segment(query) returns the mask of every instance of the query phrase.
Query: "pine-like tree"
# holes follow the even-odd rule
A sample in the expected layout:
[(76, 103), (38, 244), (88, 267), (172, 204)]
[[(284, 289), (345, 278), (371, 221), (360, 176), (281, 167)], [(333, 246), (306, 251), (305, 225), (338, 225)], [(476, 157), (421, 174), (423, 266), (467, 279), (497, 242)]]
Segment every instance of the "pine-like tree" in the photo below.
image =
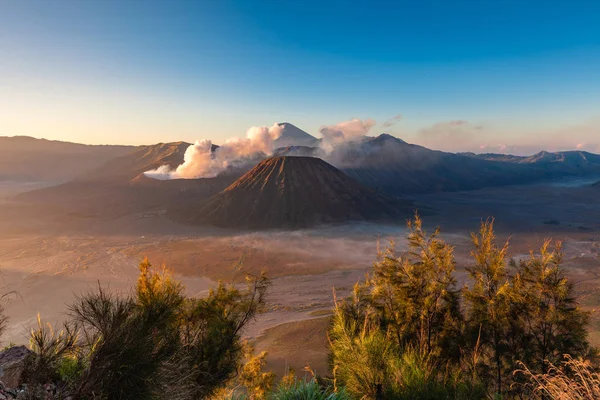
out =
[(540, 248), (539, 255), (531, 252), (529, 259), (511, 262), (517, 270), (514, 287), (519, 297), (519, 312), (512, 321), (517, 322), (521, 329), (520, 361), (525, 363), (531, 371), (542, 374), (547, 372), (548, 365), (557, 363), (562, 360), (564, 354), (575, 356), (584, 356), (589, 350), (586, 328), (590, 315), (579, 308), (573, 293), (573, 286), (568, 280), (561, 267), (563, 259), (562, 245), (557, 242), (551, 249), (552, 241), (547, 239)]
[(475, 265), (467, 269), (471, 281), (469, 286), (465, 287), (463, 292), (468, 313), (469, 328), (473, 344), (477, 342), (481, 343), (481, 351), (485, 354), (480, 365), (483, 376), (492, 376), (496, 387), (495, 392), (501, 395), (503, 391), (503, 377), (505, 373), (505, 360), (510, 348), (507, 344), (507, 333), (510, 318), (512, 289), (510, 283), (506, 259), (508, 248), (508, 241), (501, 247), (497, 247), (493, 224), (493, 218), (482, 223), (478, 234), (472, 234), (472, 241), (475, 247), (471, 254), (475, 261)]
[(445, 360), (458, 357), (458, 346), (453, 345), (457, 337), (460, 337), (461, 315), (459, 304), (459, 294), (456, 288), (456, 281), (454, 277), (455, 263), (453, 248), (441, 239), (439, 228), (430, 235), (424, 230), (420, 218), (417, 214), (413, 221), (409, 221), (408, 250), (396, 256), (393, 243), (375, 265), (367, 281), (370, 294), (371, 307), (376, 311), (375, 316), (401, 349), (407, 346), (415, 348), (422, 354), (440, 357)]
[(422, 391), (423, 398), (438, 398), (446, 389), (443, 379), (444, 372), (435, 367), (458, 361), (460, 356), (459, 343), (463, 321), (454, 273), (455, 263), (453, 248), (441, 240), (439, 228), (429, 235), (423, 228), (421, 220), (417, 214), (413, 221), (409, 221), (408, 250), (397, 255), (393, 241), (373, 266), (364, 283), (356, 285), (352, 296), (344, 301), (336, 301), (335, 314), (329, 336), (332, 354), (332, 367), (337, 380), (348, 387), (350, 392), (368, 399), (391, 398), (414, 398), (415, 393)]

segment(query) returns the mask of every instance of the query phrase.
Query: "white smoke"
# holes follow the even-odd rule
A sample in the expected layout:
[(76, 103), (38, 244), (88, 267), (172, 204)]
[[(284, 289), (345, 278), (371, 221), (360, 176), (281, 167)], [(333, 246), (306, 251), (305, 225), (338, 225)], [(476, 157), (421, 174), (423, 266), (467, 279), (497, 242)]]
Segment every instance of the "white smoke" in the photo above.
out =
[[(159, 180), (213, 178), (230, 168), (251, 166), (263, 158), (273, 154), (276, 139), (283, 133), (284, 127), (276, 123), (272, 126), (253, 127), (249, 128), (246, 134), (246, 138), (235, 137), (227, 140), (223, 145), (215, 149), (211, 140), (198, 140), (185, 151), (183, 163), (174, 169), (166, 165), (160, 167), (154, 170), (143, 172), (148, 177)], [(322, 126), (320, 132), (323, 137), (318, 148), (313, 155), (333, 162), (339, 158), (345, 158), (350, 151), (361, 152), (360, 148), (355, 148), (354, 144), (358, 143), (366, 138), (371, 129), (376, 125), (376, 121), (372, 119), (363, 120), (356, 118), (327, 126)]]
[(359, 140), (365, 137), (376, 123), (373, 119), (362, 120), (355, 118), (348, 121), (341, 122), (337, 124), (328, 126), (322, 126), (320, 132), (323, 137), (321, 147), (326, 150), (330, 150), (337, 145), (345, 142)]
[(367, 135), (370, 130), (376, 123), (376, 121), (372, 119), (362, 120), (355, 118), (350, 120), (341, 122), (334, 125), (326, 126), (321, 126), (320, 132), (324, 139), (328, 139), (333, 141), (341, 139), (348, 140)]
[(259, 156), (264, 156), (272, 154), (275, 140), (281, 136), (283, 127), (276, 123), (270, 127), (249, 127), (245, 138), (239, 138), (235, 137), (227, 140), (223, 145), (212, 151), (213, 143), (209, 140), (203, 140), (197, 141), (186, 150), (183, 163), (174, 170), (166, 165), (144, 173), (148, 177), (161, 180), (174, 179), (191, 179), (216, 177), (230, 167), (243, 166)]

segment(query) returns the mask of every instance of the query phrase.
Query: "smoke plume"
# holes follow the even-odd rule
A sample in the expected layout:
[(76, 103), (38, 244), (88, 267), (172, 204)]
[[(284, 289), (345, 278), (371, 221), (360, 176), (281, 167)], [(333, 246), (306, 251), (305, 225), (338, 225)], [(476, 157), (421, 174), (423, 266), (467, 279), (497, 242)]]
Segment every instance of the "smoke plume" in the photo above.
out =
[(341, 122), (337, 124), (328, 126), (322, 126), (320, 132), (323, 137), (322, 147), (329, 150), (336, 145), (345, 142), (360, 139), (367, 135), (370, 130), (376, 123), (376, 121), (372, 119), (362, 120), (355, 118), (348, 121)]
[(183, 163), (174, 170), (165, 165), (156, 169), (143, 173), (148, 177), (161, 180), (176, 179), (213, 178), (231, 167), (241, 167), (253, 161), (258, 157), (272, 154), (274, 141), (281, 135), (283, 128), (276, 123), (270, 127), (252, 127), (247, 131), (246, 138), (239, 138), (235, 137), (227, 140), (224, 144), (213, 151), (212, 141), (208, 140), (197, 141), (186, 150)]

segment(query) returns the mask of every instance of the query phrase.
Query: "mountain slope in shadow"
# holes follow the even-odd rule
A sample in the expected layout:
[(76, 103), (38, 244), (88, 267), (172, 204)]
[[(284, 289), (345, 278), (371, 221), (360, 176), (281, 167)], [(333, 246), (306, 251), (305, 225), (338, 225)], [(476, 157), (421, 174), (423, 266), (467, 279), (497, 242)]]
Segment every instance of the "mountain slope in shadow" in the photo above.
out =
[(345, 174), (321, 159), (309, 157), (273, 157), (263, 161), (223, 191), (212, 197), (203, 205), (192, 204), (171, 213), (175, 219), (193, 224), (204, 224), (230, 228), (267, 229), (272, 228), (295, 229), (330, 223), (372, 220), (400, 222), (413, 211), (412, 205), (408, 202), (388, 197), (356, 182)]

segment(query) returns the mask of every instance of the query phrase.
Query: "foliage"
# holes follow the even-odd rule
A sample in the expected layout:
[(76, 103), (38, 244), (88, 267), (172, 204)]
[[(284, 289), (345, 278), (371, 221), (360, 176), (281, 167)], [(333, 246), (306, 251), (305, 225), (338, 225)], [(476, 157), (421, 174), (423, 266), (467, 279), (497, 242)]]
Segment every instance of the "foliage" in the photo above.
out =
[(98, 394), (117, 399), (132, 395), (136, 398), (150, 398), (156, 389), (159, 382), (156, 378), (162, 364), (171, 358), (176, 350), (176, 337), (173, 330), (168, 324), (177, 310), (176, 305), (167, 303), (166, 297), (148, 305), (137, 303), (131, 298), (122, 299), (110, 295), (100, 288), (97, 293), (89, 293), (81, 297), (78, 302), (71, 307), (73, 317), (85, 340), (81, 345), (89, 360), (89, 366), (84, 372), (81, 381), (75, 392), (78, 397), (91, 398)]
[(512, 374), (524, 361), (532, 374), (542, 373), (563, 354), (585, 356), (589, 351), (586, 328), (590, 316), (578, 308), (571, 285), (560, 268), (563, 256), (559, 244), (550, 250), (551, 241), (544, 242), (538, 255), (532, 252), (528, 260), (508, 261), (508, 242), (498, 247), (492, 220), (482, 222), (479, 233), (473, 235), (472, 265), (466, 268), (469, 280), (461, 292), (455, 289), (453, 248), (441, 240), (439, 228), (429, 236), (423, 228), (421, 219), (417, 216), (408, 225), (408, 250), (397, 256), (394, 242), (379, 258), (363, 283), (357, 284), (349, 298), (337, 302), (329, 334), (332, 365), (336, 386), (344, 385), (356, 397), (368, 399), (390, 398), (397, 399), (524, 397), (524, 374)]
[(333, 362), (334, 381), (336, 387), (343, 385), (348, 392), (358, 398), (369, 399), (407, 399), (482, 398), (481, 386), (470, 385), (462, 375), (447, 375), (448, 380), (439, 379), (440, 366), (433, 355), (424, 353), (417, 349), (409, 347), (399, 348), (390, 333), (385, 333), (375, 325), (367, 323), (357, 327), (356, 321), (346, 315), (339, 303), (336, 307), (329, 336)]
[(600, 399), (600, 373), (590, 365), (589, 361), (584, 361), (580, 359), (575, 359), (570, 356), (566, 355), (561, 365), (557, 366), (551, 363), (547, 367), (547, 372), (543, 373), (534, 373), (525, 367), (521, 370), (514, 372), (519, 375), (523, 375), (527, 382), (524, 386), (531, 391), (531, 397), (566, 400), (596, 400)]
[(243, 349), (245, 361), (239, 365), (237, 376), (229, 382), (229, 386), (219, 389), (212, 397), (213, 400), (222, 399), (242, 399), (263, 400), (267, 398), (273, 387), (275, 379), (275, 374), (271, 372), (264, 372), (263, 369), (266, 364), (266, 358), (267, 354), (265, 351), (255, 356), (253, 346), (247, 342), (243, 342)]
[[(34, 353), (28, 360), (26, 368), (27, 381), (39, 385), (50, 382), (63, 382), (71, 396), (78, 399), (187, 399), (206, 398), (228, 382), (236, 373), (242, 354), (241, 330), (263, 307), (268, 281), (265, 277), (247, 281), (250, 287), (245, 291), (219, 284), (205, 299), (185, 298), (182, 287), (166, 269), (154, 270), (146, 259), (140, 266), (140, 273), (133, 296), (116, 296), (99, 287), (96, 291), (82, 294), (70, 308), (71, 319), (62, 331), (56, 333), (50, 325), (43, 325), (39, 320), (39, 327), (32, 331), (32, 349)], [(267, 376), (263, 376), (265, 383), (264, 392), (270, 389)], [(252, 372), (250, 366), (245, 376), (250, 380)], [(255, 363), (264, 364), (264, 354)]]
[(351, 298), (337, 303), (329, 335), (334, 371), (337, 379), (346, 386), (349, 392), (367, 398), (411, 398), (420, 393), (435, 398), (443, 397), (447, 390), (438, 367), (460, 359), (461, 330), (464, 324), (460, 308), (460, 299), (454, 276), (455, 264), (453, 249), (441, 239), (439, 228), (429, 235), (423, 228), (421, 220), (417, 214), (414, 220), (409, 222), (408, 250), (397, 256), (394, 243), (381, 255), (368, 275), (365, 283), (356, 285)]
[(522, 341), (526, 343), (520, 356), (520, 361), (525, 363), (539, 373), (545, 373), (549, 364), (556, 363), (562, 360), (564, 354), (579, 356), (585, 356), (589, 349), (586, 327), (589, 322), (589, 313), (582, 311), (578, 306), (573, 293), (573, 285), (569, 282), (561, 268), (563, 257), (561, 243), (555, 243), (551, 250), (551, 240), (546, 240), (540, 248), (539, 255), (531, 252), (529, 259), (513, 263), (518, 272), (514, 279), (514, 288), (518, 295), (519, 311), (515, 318), (521, 328)]
[(64, 358), (77, 356), (77, 331), (69, 324), (64, 324), (64, 329), (57, 331), (48, 323), (43, 323), (38, 313), (37, 328), (31, 329), (30, 340), (30, 346), (33, 354), (25, 359), (23, 381), (32, 386), (40, 385), (61, 379), (59, 370)]
[(205, 398), (210, 396), (220, 387), (235, 376), (243, 354), (242, 329), (263, 309), (266, 292), (269, 286), (269, 280), (264, 276), (254, 279), (248, 279), (248, 290), (242, 291), (232, 286), (226, 286), (221, 283), (204, 299), (190, 299), (185, 302), (182, 315), (183, 323), (179, 325), (180, 350), (176, 356), (176, 364), (184, 369), (177, 374), (186, 378), (179, 384), (190, 388), (189, 393), (190, 398)]
[(375, 313), (371, 314), (396, 343), (400, 347), (409, 346), (415, 348), (420, 354), (431, 354), (445, 359), (458, 358), (458, 348), (455, 341), (460, 335), (459, 329), (461, 320), (458, 292), (455, 287), (456, 281), (453, 275), (455, 268), (455, 261), (452, 248), (441, 239), (439, 228), (430, 235), (424, 230), (420, 218), (417, 214), (413, 221), (409, 221), (408, 250), (396, 257), (394, 242), (375, 264), (366, 282), (369, 306)]
[(86, 360), (82, 357), (72, 356), (64, 356), (59, 362), (57, 369), (61, 381), (65, 382), (67, 385), (71, 385), (78, 381), (82, 377), (83, 373), (87, 367)]
[(241, 385), (245, 387), (250, 398), (254, 400), (264, 400), (272, 389), (275, 378), (275, 374), (271, 372), (263, 372), (263, 369), (266, 363), (267, 352), (262, 352), (254, 357), (253, 353), (254, 349), (247, 343), (245, 350), (246, 356), (248, 360), (241, 369), (238, 379)]
[(494, 243), (496, 238), (493, 227), (493, 219), (482, 223), (479, 234), (472, 234), (472, 241), (475, 248), (471, 254), (475, 262), (474, 266), (467, 269), (471, 282), (471, 287), (466, 287), (463, 292), (468, 312), (469, 321), (469, 331), (472, 338), (476, 334), (480, 342), (483, 355), (479, 364), (479, 374), (495, 382), (495, 392), (499, 394), (503, 393), (503, 378), (505, 374), (505, 359), (511, 350), (507, 339), (509, 333), (512, 299), (512, 294), (509, 276), (506, 266), (506, 259), (509, 246), (508, 240), (501, 248)]
[(396, 343), (388, 338), (386, 334), (369, 323), (367, 318), (360, 326), (355, 319), (349, 318), (340, 306), (336, 305), (335, 311), (331, 328), (329, 332), (329, 340), (334, 364), (333, 369), (336, 386), (339, 380), (352, 394), (360, 394), (368, 398), (380, 398), (391, 385), (392, 375), (393, 375), (392, 366), (397, 353)]
[(351, 397), (344, 388), (336, 391), (329, 387), (323, 388), (315, 377), (311, 379), (295, 379), (290, 382), (284, 382), (280, 384), (269, 398), (273, 400), (351, 400)]
[(49, 382), (58, 383), (60, 395), (81, 399), (183, 399), (215, 398), (264, 400), (269, 399), (415, 399), (552, 398), (567, 399), (600, 398), (598, 372), (582, 359), (592, 353), (586, 337), (589, 314), (579, 309), (573, 290), (562, 269), (563, 256), (561, 244), (546, 240), (537, 253), (532, 251), (527, 259), (508, 260), (509, 242), (498, 245), (492, 219), (482, 223), (478, 233), (472, 235), (472, 263), (466, 267), (467, 281), (461, 291), (456, 288), (454, 249), (442, 239), (439, 228), (428, 235), (418, 214), (409, 224), (408, 249), (397, 253), (394, 242), (377, 259), (364, 281), (356, 284), (350, 297), (336, 301), (328, 333), (333, 380), (297, 379), (292, 371), (273, 389), (275, 376), (265, 370), (267, 353), (256, 354), (242, 338), (242, 330), (264, 307), (269, 282), (264, 276), (248, 279), (246, 290), (220, 283), (203, 298), (185, 297), (183, 286), (165, 269), (154, 269), (146, 259), (140, 266), (140, 274), (132, 295), (118, 297), (101, 288), (80, 296), (70, 308), (70, 319), (59, 332), (38, 318), (38, 327), (31, 332), (32, 356), (26, 359), (24, 375), (32, 399), (45, 396), (42, 385)]

